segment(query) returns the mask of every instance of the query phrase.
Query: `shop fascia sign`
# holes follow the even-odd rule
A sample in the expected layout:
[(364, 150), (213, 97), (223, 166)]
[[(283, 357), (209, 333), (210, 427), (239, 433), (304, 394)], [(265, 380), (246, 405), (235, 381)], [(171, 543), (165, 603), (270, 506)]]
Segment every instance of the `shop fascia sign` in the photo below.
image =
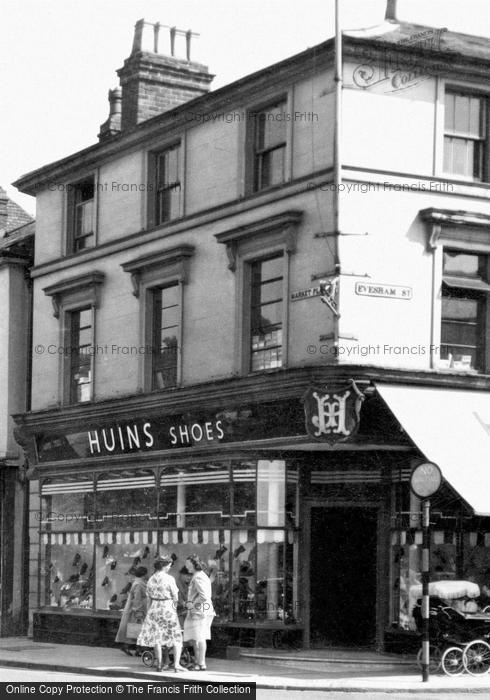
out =
[[(155, 440), (152, 423), (148, 421), (141, 424), (135, 423), (87, 431), (87, 439), (91, 455), (111, 453), (116, 450), (124, 452), (128, 450), (145, 448), (150, 449), (155, 446)], [(190, 424), (180, 424), (168, 426), (168, 440), (171, 447), (211, 442), (215, 440), (220, 441), (224, 436), (222, 421), (215, 421), (197, 422)]]
[(348, 384), (327, 386), (323, 388), (310, 387), (304, 395), (303, 400), (305, 415), (306, 432), (314, 439), (332, 444), (349, 440), (354, 436), (359, 427), (361, 405), (364, 399), (364, 395), (352, 379)]

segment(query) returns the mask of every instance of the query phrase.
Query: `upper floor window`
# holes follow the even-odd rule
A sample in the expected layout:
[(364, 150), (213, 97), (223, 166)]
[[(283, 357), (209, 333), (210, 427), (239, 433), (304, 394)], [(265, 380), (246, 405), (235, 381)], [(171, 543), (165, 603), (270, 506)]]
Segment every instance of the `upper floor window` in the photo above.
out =
[(475, 180), (484, 181), (488, 180), (488, 168), (486, 162), (488, 157), (487, 148), (488, 141), (487, 134), (487, 107), (485, 99), (481, 96), (448, 91), (445, 96), (444, 164), (444, 172)]
[(156, 186), (155, 203), (155, 226), (177, 218), (181, 215), (181, 203), (180, 144), (178, 144), (155, 155)]
[(448, 362), (449, 367), (453, 368), (485, 371), (486, 361), (485, 339), (487, 326), (487, 300), (489, 287), (488, 282), (488, 256), (463, 251), (443, 249), (443, 275), (441, 329), (441, 343), (440, 358)]
[(284, 257), (282, 253), (271, 258), (254, 261), (251, 265), (251, 287), (250, 291), (251, 305), (251, 320), (250, 327), (251, 341), (250, 354), (252, 371), (276, 368), (282, 367), (282, 337), (283, 315), (283, 275)]
[(286, 101), (284, 100), (253, 113), (254, 140), (253, 157), (253, 191), (259, 191), (281, 183), (285, 181), (287, 132), (286, 109)]
[(70, 403), (79, 403), (90, 401), (92, 397), (93, 351), (93, 314), (92, 307), (71, 311), (66, 315), (69, 326), (70, 350), (69, 377), (67, 378), (70, 388)]
[(152, 289), (153, 303), (153, 324), (152, 333), (153, 337), (152, 358), (152, 388), (157, 390), (176, 386), (178, 375), (178, 352), (180, 340), (181, 314), (181, 291), (177, 282), (169, 286)]
[(95, 189), (93, 176), (71, 185), (69, 192), (68, 211), (69, 215), (68, 224), (68, 233), (69, 239), (68, 252), (73, 253), (95, 246), (95, 220), (94, 213)]

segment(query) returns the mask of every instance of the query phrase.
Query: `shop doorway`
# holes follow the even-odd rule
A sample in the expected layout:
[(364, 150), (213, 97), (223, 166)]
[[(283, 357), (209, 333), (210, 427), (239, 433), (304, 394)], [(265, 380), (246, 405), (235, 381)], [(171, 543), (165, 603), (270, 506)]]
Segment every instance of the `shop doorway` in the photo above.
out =
[(376, 600), (377, 508), (340, 507), (311, 507), (310, 603), (310, 636), (312, 646), (325, 646), (330, 645), (363, 647), (374, 645), (376, 630)]

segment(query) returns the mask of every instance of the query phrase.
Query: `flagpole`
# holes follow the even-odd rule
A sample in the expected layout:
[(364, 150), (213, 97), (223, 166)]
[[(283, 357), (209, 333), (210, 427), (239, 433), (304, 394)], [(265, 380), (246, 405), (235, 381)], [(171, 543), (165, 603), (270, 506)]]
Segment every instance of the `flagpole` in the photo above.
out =
[[(340, 192), (342, 181), (341, 146), (342, 102), (343, 76), (342, 47), (342, 37), (340, 15), (340, 0), (335, 0), (335, 38), (334, 42), (335, 62), (334, 76), (335, 88), (335, 110), (333, 156), (333, 179), (334, 183), (333, 204), (334, 219), (333, 223), (334, 241), (334, 264), (335, 276), (339, 275), (341, 270), (339, 248), (341, 228), (340, 207)], [(334, 342), (339, 342), (339, 316), (337, 312), (333, 317), (334, 327)], [(339, 307), (339, 301), (340, 285), (337, 285), (337, 310)]]

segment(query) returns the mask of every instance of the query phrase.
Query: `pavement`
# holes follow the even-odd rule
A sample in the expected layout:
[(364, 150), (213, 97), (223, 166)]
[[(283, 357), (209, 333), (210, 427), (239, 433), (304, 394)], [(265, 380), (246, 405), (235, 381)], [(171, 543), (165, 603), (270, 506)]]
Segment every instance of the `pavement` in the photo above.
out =
[(139, 680), (171, 680), (256, 683), (258, 688), (350, 692), (390, 692), (394, 694), (405, 692), (426, 694), (435, 692), (456, 693), (490, 693), (490, 675), (475, 677), (465, 674), (456, 678), (434, 673), (426, 684), (422, 682), (420, 672), (413, 663), (413, 659), (380, 654), (345, 651), (301, 651), (297, 652), (277, 650), (242, 649), (240, 653), (248, 655), (233, 659), (207, 658), (207, 671), (174, 673), (170, 671), (158, 673), (144, 666), (140, 658), (127, 656), (116, 648), (81, 646), (36, 642), (26, 637), (0, 638), (0, 682), (4, 667), (53, 671), (64, 673), (88, 674), (94, 676)]

